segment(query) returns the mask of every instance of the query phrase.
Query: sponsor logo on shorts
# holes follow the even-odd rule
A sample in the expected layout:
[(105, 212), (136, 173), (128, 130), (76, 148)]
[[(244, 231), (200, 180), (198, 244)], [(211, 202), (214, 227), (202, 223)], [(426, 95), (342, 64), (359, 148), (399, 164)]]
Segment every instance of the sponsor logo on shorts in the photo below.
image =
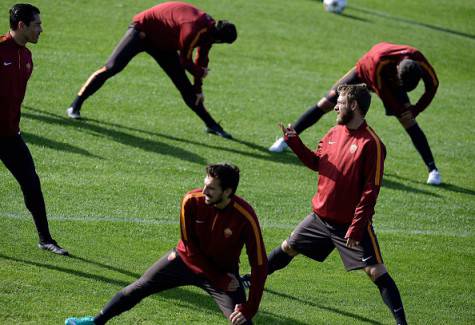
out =
[(368, 257), (364, 257), (360, 259), (362, 260), (360, 261), (365, 262), (372, 258), (374, 256), (370, 256)]

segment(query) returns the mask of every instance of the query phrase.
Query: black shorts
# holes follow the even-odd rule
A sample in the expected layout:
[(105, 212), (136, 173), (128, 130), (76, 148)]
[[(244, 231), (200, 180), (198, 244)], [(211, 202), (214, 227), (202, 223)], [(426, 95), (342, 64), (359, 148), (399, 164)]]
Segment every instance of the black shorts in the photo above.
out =
[(371, 224), (369, 224), (367, 229), (360, 244), (353, 248), (347, 247), (345, 236), (349, 226), (343, 226), (331, 224), (323, 220), (314, 213), (311, 213), (297, 226), (287, 240), (290, 247), (302, 254), (319, 262), (323, 262), (336, 246), (338, 250), (343, 263), (347, 271), (363, 268), (372, 265), (383, 263), (382, 257), (376, 235)]

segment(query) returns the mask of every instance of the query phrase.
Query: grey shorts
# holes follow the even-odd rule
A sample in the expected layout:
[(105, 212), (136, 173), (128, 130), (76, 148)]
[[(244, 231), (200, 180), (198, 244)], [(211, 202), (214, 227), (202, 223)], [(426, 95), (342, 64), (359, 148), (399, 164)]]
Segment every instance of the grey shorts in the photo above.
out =
[(336, 247), (347, 271), (363, 268), (372, 265), (383, 263), (382, 257), (376, 235), (371, 224), (368, 225), (367, 230), (358, 246), (351, 248), (347, 247), (345, 236), (349, 226), (342, 226), (328, 223), (312, 212), (296, 227), (287, 240), (290, 247), (302, 254), (319, 262), (323, 262), (332, 251)]

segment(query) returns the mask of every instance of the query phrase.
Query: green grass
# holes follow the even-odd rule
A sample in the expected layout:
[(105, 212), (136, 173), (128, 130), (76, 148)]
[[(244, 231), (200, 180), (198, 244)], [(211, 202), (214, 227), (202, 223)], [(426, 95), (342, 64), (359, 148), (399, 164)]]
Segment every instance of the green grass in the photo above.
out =
[[(401, 292), (410, 324), (475, 324), (475, 256), (474, 252), (475, 178), (472, 165), (475, 160), (473, 54), (475, 50), (475, 6), (473, 1), (352, 0), (342, 17), (325, 13), (319, 1), (305, 0), (250, 0), (192, 1), (217, 18), (226, 18), (238, 24), (239, 40), (231, 46), (218, 45), (211, 51), (211, 72), (205, 83), (206, 104), (213, 115), (237, 138), (235, 142), (204, 134), (202, 122), (181, 102), (178, 94), (160, 68), (146, 55), (141, 54), (84, 105), (82, 122), (66, 120), (64, 112), (88, 75), (103, 64), (125, 30), (133, 14), (154, 5), (155, 1), (34, 1), (41, 8), (44, 31), (38, 45), (31, 45), (35, 66), (23, 107), (22, 128), (41, 178), (53, 235), (75, 258), (56, 257), (36, 249), (36, 233), (17, 184), (2, 164), (0, 170), (0, 324), (59, 324), (70, 315), (94, 315), (118, 290), (140, 276), (147, 267), (178, 242), (178, 217), (180, 200), (185, 191), (202, 185), (205, 163), (227, 160), (240, 166), (243, 178), (238, 192), (252, 204), (260, 218), (268, 252), (281, 242), (310, 210), (310, 200), (315, 190), (316, 175), (301, 165), (291, 153), (272, 155), (266, 149), (279, 134), (277, 122), (292, 122), (313, 103), (375, 43), (383, 40), (410, 44), (421, 49), (437, 71), (441, 85), (433, 104), (417, 119), (428, 137), (445, 184), (437, 188), (424, 185), (427, 173), (421, 159), (395, 119), (384, 116), (382, 103), (375, 97), (367, 119), (387, 146), (385, 177), (374, 219), (385, 262)], [(269, 277), (259, 313), (255, 318), (256, 324), (390, 324), (394, 323), (376, 288), (362, 272), (345, 272), (336, 253), (321, 265), (299, 256), (289, 267)], [(110, 324), (226, 324), (211, 298), (199, 290), (186, 287), (145, 299), (140, 305), (116, 319)], [(301, 137), (311, 147), (334, 123), (335, 115), (329, 114)], [(2, 30), (7, 30), (8, 3), (1, 2)], [(247, 257), (242, 256), (242, 270), (248, 272)]]

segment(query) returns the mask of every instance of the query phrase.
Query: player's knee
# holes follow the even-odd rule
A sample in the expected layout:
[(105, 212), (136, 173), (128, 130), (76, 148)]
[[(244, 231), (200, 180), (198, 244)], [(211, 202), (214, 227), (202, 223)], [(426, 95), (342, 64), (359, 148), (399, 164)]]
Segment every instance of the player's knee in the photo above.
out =
[(387, 271), (384, 264), (380, 263), (382, 264), (377, 264), (365, 267), (364, 270), (365, 272), (370, 278), (373, 282), (381, 276), (386, 273), (387, 273)]
[(408, 117), (398, 117), (398, 119), (400, 123), (404, 128), (405, 129), (407, 129), (417, 124), (417, 123), (414, 117), (410, 116), (412, 117), (406, 118)]
[(284, 240), (281, 246), (282, 250), (287, 254), (292, 257), (298, 255), (298, 252), (295, 250), (288, 244), (287, 240)]

